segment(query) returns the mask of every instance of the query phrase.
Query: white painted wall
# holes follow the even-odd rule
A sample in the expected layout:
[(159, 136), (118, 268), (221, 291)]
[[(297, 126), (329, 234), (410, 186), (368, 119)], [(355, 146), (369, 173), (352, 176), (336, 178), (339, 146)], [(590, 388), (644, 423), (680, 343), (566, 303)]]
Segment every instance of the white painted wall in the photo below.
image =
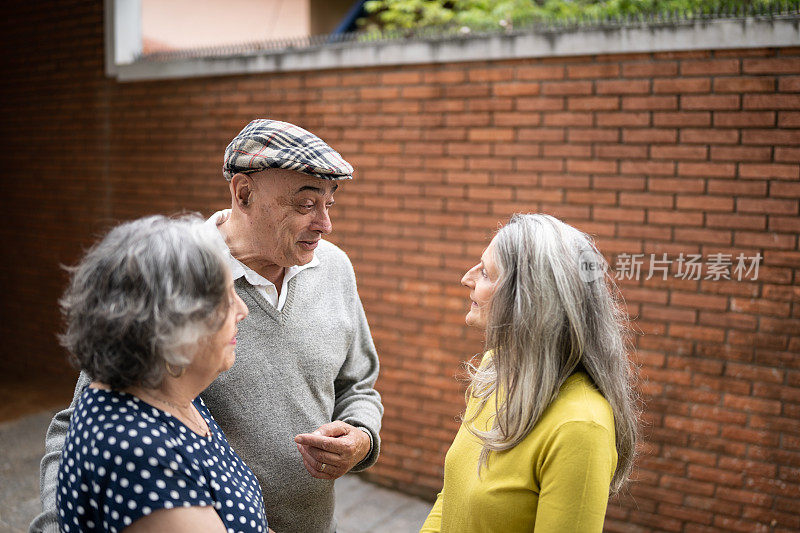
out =
[(207, 47), (310, 35), (309, 0), (141, 0), (141, 29), (145, 50), (152, 46), (176, 49)]

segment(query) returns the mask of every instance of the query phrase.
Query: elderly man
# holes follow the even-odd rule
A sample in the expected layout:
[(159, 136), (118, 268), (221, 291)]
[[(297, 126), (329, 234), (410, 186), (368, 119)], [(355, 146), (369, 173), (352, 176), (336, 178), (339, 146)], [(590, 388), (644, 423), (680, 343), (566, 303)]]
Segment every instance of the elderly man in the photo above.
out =
[[(208, 220), (222, 233), (237, 292), (251, 312), (239, 325), (235, 365), (201, 394), (234, 449), (255, 473), (262, 487), (268, 521), (275, 532), (335, 532), (333, 480), (352, 470), (363, 470), (376, 462), (380, 447), (379, 433), (383, 408), (373, 386), (378, 374), (378, 360), (357, 290), (353, 269), (343, 250), (321, 239), (332, 230), (329, 214), (340, 179), (350, 179), (353, 169), (338, 153), (310, 132), (288, 123), (261, 119), (249, 123), (226, 148), (223, 170), (231, 191), (232, 209), (216, 213)], [(56, 475), (72, 407), (57, 414), (49, 427), (41, 472), (43, 513), (32, 522), (31, 531), (56, 531), (55, 493)], [(77, 399), (90, 378), (82, 374), (75, 389)]]

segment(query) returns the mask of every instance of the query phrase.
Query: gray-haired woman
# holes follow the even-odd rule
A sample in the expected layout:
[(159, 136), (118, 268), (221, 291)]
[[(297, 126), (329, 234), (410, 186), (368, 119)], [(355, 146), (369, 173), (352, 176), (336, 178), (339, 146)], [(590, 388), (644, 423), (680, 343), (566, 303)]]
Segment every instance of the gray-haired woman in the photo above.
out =
[(72, 416), (58, 475), (57, 501), (61, 531), (231, 531), (268, 531), (261, 493), (256, 477), (234, 452), (197, 394), (234, 363), (237, 325), (249, 312), (234, 290), (230, 273), (219, 251), (218, 236), (195, 217), (176, 219), (154, 216), (119, 225), (89, 251), (77, 267), (73, 267), (70, 285), (60, 303), (68, 326), (61, 339), (79, 367), (94, 380), (83, 392)]
[(609, 494), (617, 492), (628, 478), (633, 462), (637, 432), (637, 417), (623, 335), (622, 314), (603, 275), (605, 263), (587, 235), (549, 215), (516, 215), (497, 234), (484, 252), (480, 263), (466, 273), (461, 283), (470, 289), (471, 305), (465, 323), (486, 331), (486, 351), (479, 368), (471, 367), (471, 382), (467, 392), (467, 407), (461, 427), (445, 459), (444, 486), (421, 531), (426, 532), (459, 532), (602, 531)]

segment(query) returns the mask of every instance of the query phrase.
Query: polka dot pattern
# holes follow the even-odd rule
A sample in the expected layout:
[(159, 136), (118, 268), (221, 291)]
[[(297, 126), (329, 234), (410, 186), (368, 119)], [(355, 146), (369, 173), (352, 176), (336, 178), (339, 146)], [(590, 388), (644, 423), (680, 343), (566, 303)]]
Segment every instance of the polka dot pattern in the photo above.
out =
[(193, 403), (210, 428), (211, 436), (207, 438), (199, 436), (173, 416), (125, 393), (88, 388), (83, 393), (72, 416), (58, 474), (57, 505), (61, 530), (67, 533), (100, 529), (112, 532), (120, 531), (138, 519), (160, 509), (195, 506), (212, 506), (229, 532), (266, 533), (267, 527), (262, 495), (257, 479), (229, 445), (224, 435), (199, 396)]

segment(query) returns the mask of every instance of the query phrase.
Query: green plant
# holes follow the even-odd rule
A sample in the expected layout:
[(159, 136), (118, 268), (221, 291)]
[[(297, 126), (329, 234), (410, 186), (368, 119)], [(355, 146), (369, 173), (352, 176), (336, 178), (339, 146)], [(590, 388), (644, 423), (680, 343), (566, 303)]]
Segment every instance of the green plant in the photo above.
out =
[(528, 22), (541, 21), (559, 21), (583, 18), (598, 19), (633, 17), (655, 14), (709, 13), (751, 8), (767, 11), (774, 7), (787, 5), (787, 0), (495, 0), (369, 0), (365, 4), (366, 17), (359, 19), (358, 24), (361, 28), (369, 30), (411, 30), (439, 26), (453, 26), (480, 29), (507, 28)]

